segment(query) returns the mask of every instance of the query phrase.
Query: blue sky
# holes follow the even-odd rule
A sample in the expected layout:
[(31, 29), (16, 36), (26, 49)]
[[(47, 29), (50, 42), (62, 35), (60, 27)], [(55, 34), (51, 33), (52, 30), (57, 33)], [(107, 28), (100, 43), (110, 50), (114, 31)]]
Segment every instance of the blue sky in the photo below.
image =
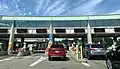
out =
[(109, 14), (119, 14), (120, 12), (120, 0), (0, 0), (0, 15), (9, 15), (26, 16), (71, 16), (88, 15), (92, 15)]

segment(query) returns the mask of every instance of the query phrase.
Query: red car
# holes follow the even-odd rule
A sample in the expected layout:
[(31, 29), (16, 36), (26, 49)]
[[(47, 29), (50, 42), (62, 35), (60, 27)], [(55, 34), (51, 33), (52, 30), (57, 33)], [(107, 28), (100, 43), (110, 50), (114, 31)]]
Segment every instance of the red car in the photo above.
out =
[(57, 45), (52, 45), (49, 50), (48, 53), (48, 60), (52, 60), (53, 57), (60, 57), (64, 59), (66, 59), (66, 48), (65, 50), (64, 45), (60, 44), (55, 44)]

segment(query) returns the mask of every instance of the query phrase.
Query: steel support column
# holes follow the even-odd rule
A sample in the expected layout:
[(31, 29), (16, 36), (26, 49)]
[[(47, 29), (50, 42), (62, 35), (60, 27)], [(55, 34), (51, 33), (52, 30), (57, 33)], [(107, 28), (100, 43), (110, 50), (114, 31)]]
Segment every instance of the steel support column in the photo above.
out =
[(88, 22), (87, 29), (87, 38), (88, 44), (91, 44), (92, 42), (91, 29), (90, 24)]
[(12, 24), (11, 28), (10, 32), (11, 30), (10, 34), (8, 46), (8, 55), (11, 55), (13, 50), (14, 38), (14, 33), (15, 29), (14, 31), (15, 22), (15, 20)]

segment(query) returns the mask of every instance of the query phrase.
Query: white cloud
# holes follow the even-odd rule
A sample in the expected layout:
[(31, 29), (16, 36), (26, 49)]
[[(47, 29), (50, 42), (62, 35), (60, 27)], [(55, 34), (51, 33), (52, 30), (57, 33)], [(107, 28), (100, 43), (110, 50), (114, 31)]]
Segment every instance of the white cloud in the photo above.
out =
[(27, 13), (23, 13), (24, 17)]
[(119, 14), (120, 13), (120, 9), (116, 10), (115, 12), (107, 13), (110, 14)]
[(20, 2), (22, 0), (17, 0), (17, 2)]
[(50, 12), (52, 9), (59, 5), (60, 1), (61, 0), (59, 0), (57, 1), (48, 8), (47, 7), (46, 13)]
[(0, 3), (0, 11), (6, 11), (8, 8), (9, 7), (5, 4)]
[(0, 15), (18, 15), (14, 12), (0, 12)]
[[(18, 16), (21, 12), (20, 8), (19, 10), (19, 5), (17, 3), (19, 2), (16, 2), (21, 0), (11, 0), (13, 1), (9, 1), (13, 4), (9, 4), (5, 2), (3, 4), (1, 1), (0, 6), (0, 15), (17, 15), (18, 13)], [(10, 6), (11, 5), (13, 6)]]
[(54, 11), (49, 12), (49, 15), (58, 15), (63, 12), (65, 11), (65, 9), (66, 5), (64, 4), (62, 5), (58, 8), (53, 10)]
[(45, 10), (48, 6), (51, 0), (45, 0), (46, 2), (44, 5), (43, 9), (42, 10), (44, 15), (45, 11)]
[(87, 12), (87, 14), (92, 11), (94, 7), (98, 4), (104, 0), (90, 0), (87, 2), (82, 4), (78, 7), (74, 9), (67, 12), (66, 15), (70, 14), (68, 15), (73, 14), (71, 15), (77, 14), (75, 15), (82, 14), (86, 14)]
[(28, 15), (31, 15), (33, 13), (29, 12)]
[(38, 14), (41, 9), (42, 11), (43, 5), (43, 4), (45, 0), (40, 0), (36, 1), (37, 4), (36, 9), (37, 10), (35, 10), (37, 14)]
[[(54, 16), (54, 15), (56, 16), (59, 15), (60, 16), (60, 15), (64, 15), (65, 16), (66, 15), (66, 16), (69, 16), (69, 15), (94, 15), (94, 14), (98, 14), (99, 13), (100, 14), (100, 13), (108, 13), (108, 14), (119, 14), (120, 13), (120, 9), (118, 9), (119, 8), (119, 5), (116, 6), (113, 6), (111, 5), (112, 6), (111, 9), (113, 9), (113, 10), (111, 10), (109, 11), (109, 10), (108, 11), (105, 11), (106, 9), (105, 8), (109, 9), (107, 7), (110, 6), (110, 5), (107, 4), (111, 4), (111, 2), (114, 2), (110, 0), (106, 1), (105, 0), (79, 0), (78, 1), (76, 0), (76, 2), (74, 0), (10, 0), (10, 1), (9, 0), (5, 0), (4, 2), (1, 1), (0, 3), (0, 13), (1, 15), (42, 15), (42, 16), (47, 16), (50, 15), (50, 16), (53, 15)], [(27, 4), (27, 2), (29, 2), (30, 1), (30, 4)], [(101, 10), (99, 8), (104, 8), (102, 9)], [(116, 0), (116, 2), (120, 2)], [(111, 12), (111, 11), (114, 11), (114, 12)], [(108, 12), (111, 12), (111, 13), (108, 13)], [(116, 9), (118, 9), (117, 11)], [(116, 10), (115, 12), (114, 10)], [(100, 7), (100, 6), (102, 6)], [(31, 7), (33, 7), (31, 8)], [(98, 10), (100, 10), (98, 11)], [(105, 2), (104, 1), (105, 1)], [(109, 2), (110, 1), (110, 2)], [(104, 5), (105, 5), (105, 6)], [(117, 8), (116, 8), (117, 7)], [(113, 8), (114, 8), (114, 9)], [(116, 8), (116, 9), (115, 9)], [(34, 9), (35, 9), (35, 10)], [(105, 9), (105, 10), (104, 10)]]

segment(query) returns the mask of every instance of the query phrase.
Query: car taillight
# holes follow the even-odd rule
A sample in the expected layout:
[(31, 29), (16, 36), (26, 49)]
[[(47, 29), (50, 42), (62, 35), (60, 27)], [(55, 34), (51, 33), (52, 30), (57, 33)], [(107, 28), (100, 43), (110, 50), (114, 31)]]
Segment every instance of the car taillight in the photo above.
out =
[(49, 51), (54, 52), (56, 50), (51, 50)]
[(90, 50), (96, 50), (94, 48), (90, 48)]

